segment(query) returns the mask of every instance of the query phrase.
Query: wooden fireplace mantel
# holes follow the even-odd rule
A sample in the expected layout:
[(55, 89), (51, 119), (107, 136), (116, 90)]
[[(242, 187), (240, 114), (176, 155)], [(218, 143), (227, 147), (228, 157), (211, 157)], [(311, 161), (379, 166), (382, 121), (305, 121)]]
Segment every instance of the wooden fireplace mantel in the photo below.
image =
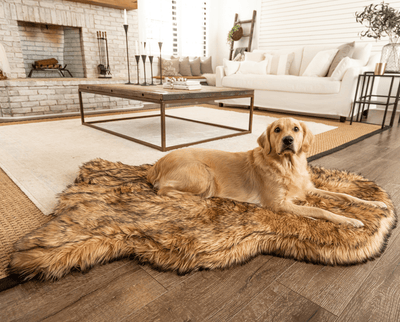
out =
[(132, 10), (137, 9), (137, 0), (68, 0), (70, 1), (83, 3), (102, 6), (114, 8), (119, 9), (123, 9)]

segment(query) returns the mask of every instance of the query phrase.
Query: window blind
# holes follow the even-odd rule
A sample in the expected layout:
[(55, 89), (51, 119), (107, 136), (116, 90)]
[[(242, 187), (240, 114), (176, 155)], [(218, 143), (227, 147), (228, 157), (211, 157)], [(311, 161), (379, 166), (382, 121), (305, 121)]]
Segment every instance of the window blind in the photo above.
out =
[(147, 53), (157, 55), (159, 52), (158, 42), (163, 41), (162, 51), (163, 55), (188, 56), (205, 56), (207, 52), (207, 1), (203, 0), (145, 0), (138, 4), (143, 6), (141, 13), (144, 14), (145, 28), (141, 37), (147, 44)]
[[(332, 45), (340, 45), (344, 43), (355, 41), (370, 42), (372, 45), (372, 51), (376, 53), (380, 52), (383, 45), (387, 44), (390, 40), (386, 37), (378, 41), (365, 37), (360, 39), (359, 33), (367, 29), (355, 21), (355, 12), (362, 12), (364, 7), (373, 3), (379, 4), (381, 1), (374, 2), (370, 0), (270, 0), (261, 0), (261, 12), (259, 38), (259, 49), (277, 49), (288, 47), (323, 44)], [(397, 10), (400, 10), (400, 0), (390, 0), (389, 5)]]

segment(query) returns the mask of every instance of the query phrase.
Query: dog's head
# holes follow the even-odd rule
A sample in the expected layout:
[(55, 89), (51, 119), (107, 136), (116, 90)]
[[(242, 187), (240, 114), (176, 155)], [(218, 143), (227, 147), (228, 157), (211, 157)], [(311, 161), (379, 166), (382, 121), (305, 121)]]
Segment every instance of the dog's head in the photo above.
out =
[(266, 131), (261, 134), (257, 141), (260, 146), (265, 150), (268, 155), (272, 153), (281, 156), (288, 154), (298, 154), (302, 152), (307, 153), (312, 143), (314, 136), (304, 123), (292, 118), (282, 118), (275, 121), (269, 125)]

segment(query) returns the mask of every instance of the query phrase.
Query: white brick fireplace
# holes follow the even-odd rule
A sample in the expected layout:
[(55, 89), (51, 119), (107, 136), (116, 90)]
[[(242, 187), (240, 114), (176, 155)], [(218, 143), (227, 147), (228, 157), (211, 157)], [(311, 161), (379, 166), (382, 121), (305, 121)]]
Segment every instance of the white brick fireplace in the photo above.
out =
[(81, 32), (81, 28), (22, 22), (18, 22), (19, 32), (23, 56), (25, 73), (28, 77), (43, 78), (62, 77), (62, 74), (56, 69), (48, 71), (44, 70), (37, 70), (33, 68), (34, 61), (52, 58), (55, 58), (61, 66), (69, 71), (64, 73), (67, 77), (85, 78), (84, 57), (82, 49)]
[[(78, 92), (77, 88), (79, 84), (108, 83), (118, 83), (125, 82), (127, 78), (127, 61), (123, 10), (94, 5), (63, 0), (1, 0), (0, 5), (0, 43), (4, 46), (11, 69), (11, 78), (0, 82), (0, 118), (42, 115), (60, 113), (77, 112), (79, 108)], [(110, 109), (142, 106), (139, 102), (113, 98), (84, 95), (84, 101), (86, 109)], [(34, 61), (48, 58), (55, 58), (73, 74), (74, 78), (63, 78), (56, 72), (33, 72), (31, 79), (27, 77)], [(107, 32), (109, 52), (109, 61), (112, 75), (112, 79), (100, 79), (98, 66), (100, 62), (98, 42), (96, 34), (97, 30)], [(139, 36), (137, 10), (128, 10), (128, 17), (129, 28), (128, 32), (131, 69), (131, 79), (135, 79), (135, 69), (133, 64), (134, 44)]]

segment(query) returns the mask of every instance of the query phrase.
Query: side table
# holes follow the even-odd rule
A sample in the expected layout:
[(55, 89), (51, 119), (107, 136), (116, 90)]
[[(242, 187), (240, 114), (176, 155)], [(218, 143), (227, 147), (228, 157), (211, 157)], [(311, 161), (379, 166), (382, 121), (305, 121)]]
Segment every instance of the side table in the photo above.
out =
[[(380, 105), (385, 106), (384, 116), (382, 122), (382, 128), (384, 128), (387, 114), (389, 106), (393, 106), (392, 114), (390, 122), (390, 127), (394, 126), (393, 125), (399, 99), (400, 91), (400, 73), (386, 72), (382, 75), (375, 75), (374, 72), (365, 72), (364, 74), (360, 74), (358, 78), (354, 102), (351, 113), (351, 118), (350, 125), (352, 124), (354, 112), (356, 111), (356, 106), (358, 103), (358, 107), (355, 121), (362, 122), (362, 116), (364, 112), (368, 113), (369, 111), (370, 105)], [(377, 78), (386, 78), (390, 80), (390, 84), (389, 89), (386, 95), (372, 95), (376, 77)], [(391, 95), (395, 79), (399, 82), (396, 94), (395, 96)], [(359, 89), (361, 86), (360, 96), (358, 96)]]

